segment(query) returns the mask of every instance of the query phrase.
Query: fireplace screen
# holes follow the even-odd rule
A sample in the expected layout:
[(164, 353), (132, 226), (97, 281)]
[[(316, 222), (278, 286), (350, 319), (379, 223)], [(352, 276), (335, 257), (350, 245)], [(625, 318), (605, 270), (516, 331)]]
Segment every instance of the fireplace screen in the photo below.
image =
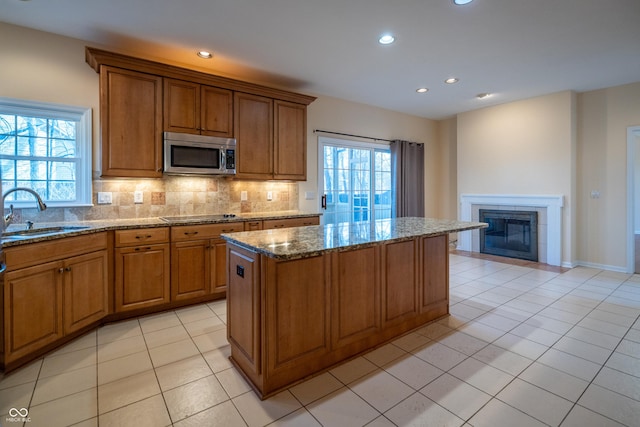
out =
[(479, 221), (489, 223), (488, 228), (480, 230), (480, 252), (484, 253), (534, 261), (538, 261), (537, 224), (537, 211), (519, 211), (479, 209)]

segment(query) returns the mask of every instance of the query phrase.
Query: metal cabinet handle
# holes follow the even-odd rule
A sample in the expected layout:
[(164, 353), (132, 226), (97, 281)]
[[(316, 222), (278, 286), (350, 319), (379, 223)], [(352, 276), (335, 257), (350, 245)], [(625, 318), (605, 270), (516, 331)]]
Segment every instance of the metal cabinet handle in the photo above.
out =
[(198, 234), (198, 231), (194, 231), (192, 232), (184, 232), (185, 235), (189, 236), (193, 236)]
[(73, 269), (71, 267), (67, 267), (66, 266), (65, 271), (69, 272)]
[(64, 271), (64, 269), (63, 268), (59, 268), (58, 271), (61, 275)]
[(138, 235), (134, 238), (139, 239), (147, 239), (152, 237), (152, 235), (147, 235), (141, 236), (143, 235)]
[(321, 206), (323, 209), (327, 209), (327, 196), (325, 193), (321, 198)]

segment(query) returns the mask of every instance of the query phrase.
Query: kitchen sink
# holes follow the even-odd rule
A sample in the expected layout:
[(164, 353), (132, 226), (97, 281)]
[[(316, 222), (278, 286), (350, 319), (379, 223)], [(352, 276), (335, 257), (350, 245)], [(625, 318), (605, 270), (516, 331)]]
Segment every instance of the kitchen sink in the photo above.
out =
[(36, 228), (32, 229), (15, 231), (2, 233), (2, 241), (12, 241), (33, 238), (48, 236), (67, 232), (71, 232), (90, 228), (86, 226), (59, 226), (57, 227)]

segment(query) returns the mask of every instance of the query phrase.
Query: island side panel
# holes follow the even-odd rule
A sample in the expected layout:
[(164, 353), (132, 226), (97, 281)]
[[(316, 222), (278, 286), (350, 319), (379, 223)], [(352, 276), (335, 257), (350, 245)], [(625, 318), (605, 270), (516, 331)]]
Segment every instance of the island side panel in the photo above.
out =
[(422, 274), (421, 293), (421, 313), (427, 313), (428, 312), (433, 313), (433, 318), (448, 314), (449, 310), (449, 264), (448, 241), (448, 234), (434, 237), (425, 237), (421, 239)]
[(264, 326), (266, 330), (264, 346), (266, 357), (265, 387), (262, 393), (267, 393), (318, 370), (326, 367), (327, 355), (331, 349), (330, 332), (330, 257), (325, 255), (290, 261), (279, 261), (262, 256), (263, 270), (266, 274), (265, 288), (265, 313)]
[(419, 311), (419, 292), (418, 279), (420, 271), (418, 259), (418, 248), (416, 240), (393, 242), (382, 246), (383, 252), (382, 288), (383, 326), (386, 327), (400, 323), (415, 317)]
[(228, 325), (227, 330), (228, 340), (231, 346), (231, 355), (232, 359), (259, 389), (262, 382), (261, 313), (260, 256), (254, 252), (239, 247), (232, 244), (227, 244), (227, 280), (228, 286), (227, 307)]

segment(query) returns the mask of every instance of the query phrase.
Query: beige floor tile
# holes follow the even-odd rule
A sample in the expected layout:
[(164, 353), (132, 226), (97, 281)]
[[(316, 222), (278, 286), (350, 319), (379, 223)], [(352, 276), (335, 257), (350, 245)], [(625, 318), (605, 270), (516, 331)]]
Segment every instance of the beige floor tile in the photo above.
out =
[(287, 415), (301, 408), (300, 404), (289, 391), (284, 391), (264, 400), (260, 400), (254, 392), (248, 392), (233, 399), (233, 402), (245, 421), (250, 427), (266, 425)]
[(532, 360), (535, 360), (548, 350), (547, 346), (529, 340), (511, 333), (508, 333), (497, 340), (493, 342), (493, 344)]
[(223, 300), (218, 300), (213, 302), (207, 303), (207, 304), (212, 311), (218, 315), (227, 313), (227, 303), (226, 299), (221, 299)]
[(593, 362), (602, 365), (608, 359), (612, 352), (611, 350), (579, 340), (565, 336), (556, 343), (553, 348)]
[(449, 333), (453, 332), (455, 329), (437, 322), (433, 322), (421, 328), (416, 330), (416, 332), (427, 337), (432, 340), (434, 340), (440, 337)]
[(149, 370), (153, 368), (148, 352), (145, 351), (110, 360), (104, 363), (98, 364), (98, 385), (105, 384), (114, 381), (142, 372)]
[(37, 382), (33, 381), (0, 390), (0, 420), (4, 420), (9, 414), (10, 409), (13, 408), (20, 409), (25, 408), (29, 409), (30, 405), (36, 383)]
[(380, 413), (372, 407), (365, 401), (352, 391), (346, 388), (342, 388), (319, 400), (314, 402), (307, 406), (307, 410), (324, 426), (362, 426), (379, 417)]
[(545, 354), (540, 357), (537, 361), (543, 364), (580, 378), (586, 381), (590, 381), (594, 378), (601, 366), (597, 364), (573, 355), (554, 349), (549, 349)]
[(621, 394), (635, 400), (640, 401), (640, 378), (620, 371), (604, 367), (598, 374), (592, 383)]
[(238, 396), (252, 389), (250, 385), (235, 367), (233, 367), (215, 374), (216, 377), (226, 392), (231, 398)]
[(472, 416), (483, 406), (491, 400), (491, 396), (472, 386), (448, 374), (443, 375), (420, 390), (422, 394), (462, 419), (467, 420)]
[(363, 357), (360, 357), (337, 366), (329, 371), (331, 374), (344, 384), (348, 384), (378, 369), (375, 365)]
[(419, 334), (415, 332), (412, 332), (392, 341), (392, 344), (407, 352), (415, 350), (425, 345), (431, 341), (430, 339), (423, 335)]
[(596, 385), (592, 384), (587, 389), (578, 402), (578, 404), (591, 410), (628, 426), (637, 426), (640, 419), (640, 401), (634, 400), (622, 395)]
[(588, 426), (609, 427), (626, 427), (621, 424), (613, 420), (578, 405), (575, 405), (561, 425), (561, 427), (584, 427)]
[(357, 380), (349, 385), (349, 388), (373, 407), (380, 412), (383, 413), (403, 400), (412, 394), (415, 390), (385, 371), (377, 370)]
[(575, 403), (589, 384), (587, 381), (581, 379), (537, 362), (535, 362), (519, 375), (519, 378)]
[(98, 417), (94, 417), (87, 420), (82, 421), (73, 425), (73, 427), (98, 427)]
[(57, 349), (53, 352), (48, 355), (55, 356), (79, 350), (90, 348), (95, 348), (97, 341), (97, 331), (96, 330), (89, 332), (78, 338), (68, 343)]
[(412, 353), (417, 357), (435, 366), (444, 371), (447, 371), (463, 361), (467, 358), (467, 356), (457, 351), (436, 342), (431, 342), (429, 345)]
[(408, 398), (386, 412), (385, 416), (398, 426), (436, 426), (455, 427), (464, 425), (464, 421), (420, 393), (415, 393)]
[(161, 389), (165, 391), (185, 384), (211, 375), (213, 373), (209, 367), (203, 356), (198, 354), (194, 356), (156, 368), (156, 373)]
[(511, 406), (549, 425), (559, 425), (572, 407), (573, 403), (567, 400), (526, 382), (516, 378), (495, 397)]
[(211, 375), (167, 391), (163, 393), (166, 404), (173, 422), (176, 422), (230, 399), (214, 375)]
[(375, 419), (371, 422), (367, 424), (367, 427), (396, 427), (396, 424), (393, 423), (387, 418), (383, 415), (382, 415)]
[(513, 380), (513, 376), (490, 366), (475, 359), (469, 358), (449, 371), (450, 374), (467, 383), (493, 396)]
[(160, 391), (154, 370), (149, 370), (144, 372), (129, 376), (100, 386), (98, 390), (99, 413), (102, 414), (109, 412), (132, 403), (140, 401), (160, 393)]
[(569, 331), (566, 336), (599, 346), (611, 350), (615, 349), (621, 340), (621, 338), (608, 334), (596, 331), (579, 326), (576, 326)]
[(173, 424), (174, 427), (192, 427), (213, 426), (236, 427), (246, 427), (246, 424), (231, 401), (226, 401)]
[(473, 321), (464, 325), (457, 330), (460, 332), (469, 335), (473, 337), (486, 343), (490, 343), (496, 340), (502, 336), (505, 332), (487, 325), (485, 325), (479, 322)]
[(115, 358), (117, 358), (147, 350), (145, 341), (142, 335), (139, 335), (122, 339), (106, 343), (98, 346), (97, 349), (98, 364)]
[(489, 345), (473, 355), (474, 358), (494, 367), (510, 374), (510, 375), (517, 376), (533, 362), (532, 360), (494, 345)]
[(97, 389), (93, 388), (38, 405), (33, 406), (29, 408), (29, 416), (33, 422), (28, 425), (53, 427), (60, 426), (69, 426), (79, 422), (93, 418), (97, 416)]
[(343, 387), (342, 383), (329, 373), (324, 373), (290, 388), (289, 390), (303, 405), (307, 405), (312, 402), (317, 400)]
[(196, 336), (221, 330), (226, 330), (226, 325), (216, 316), (212, 317), (207, 317), (207, 318), (187, 323), (186, 322), (184, 326), (190, 336), (194, 337)]
[(616, 348), (616, 352), (629, 356), (637, 358), (640, 358), (640, 343), (627, 339), (623, 339), (620, 343), (618, 347)]
[(99, 423), (100, 427), (158, 427), (171, 426), (171, 420), (168, 413), (162, 396), (159, 394), (149, 398), (101, 415), (99, 417)]
[(137, 336), (142, 334), (139, 323), (137, 319), (133, 319), (106, 325), (97, 329), (98, 345), (99, 345), (125, 338), (129, 338), (133, 336)]
[(200, 320), (207, 318), (215, 317), (216, 315), (205, 303), (204, 305), (200, 305), (178, 309), (174, 311), (183, 324)]
[(12, 372), (1, 377), (0, 382), (0, 390), (27, 383), (35, 382), (37, 379), (42, 365), (43, 359), (37, 359), (37, 360)]
[(459, 331), (457, 331), (439, 338), (438, 342), (468, 356), (473, 354), (488, 345), (488, 343), (472, 336)]
[(270, 427), (293, 427), (297, 426), (302, 427), (321, 427), (321, 424), (304, 408), (302, 408), (286, 416), (275, 421), (274, 423), (270, 424)]
[(402, 356), (407, 354), (407, 352), (392, 344), (387, 344), (363, 355), (363, 357), (380, 367)]
[(213, 372), (216, 373), (234, 366), (229, 359), (229, 357), (231, 354), (231, 350), (229, 345), (216, 349), (203, 353), (203, 356), (207, 362)]
[(58, 355), (45, 357), (42, 366), (39, 377), (44, 378), (51, 376), (57, 375), (77, 369), (97, 365), (97, 352), (95, 347), (92, 347)]
[(546, 427), (545, 424), (526, 414), (496, 399), (493, 399), (470, 419), (469, 423), (475, 427)]
[(622, 353), (614, 352), (606, 363), (606, 366), (637, 377), (640, 377), (640, 356), (636, 357), (632, 357)]
[(415, 356), (411, 355), (405, 355), (383, 366), (384, 370), (389, 373), (415, 390), (417, 390), (425, 386), (443, 373), (443, 371)]
[(228, 344), (227, 337), (227, 333), (226, 329), (222, 329), (216, 331), (199, 335), (193, 338), (194, 343), (196, 344), (200, 352), (204, 353), (230, 345)]
[(77, 393), (97, 386), (97, 369), (95, 365), (75, 370), (58, 375), (40, 379), (36, 385), (31, 405), (36, 405), (63, 397), (68, 395)]
[(173, 311), (169, 311), (171, 312), (166, 312), (140, 317), (139, 321), (141, 329), (144, 334), (182, 325), (181, 321)]
[(155, 368), (181, 360), (186, 359), (199, 354), (200, 352), (191, 339), (188, 339), (153, 348), (149, 350), (149, 354)]
[(191, 338), (182, 324), (179, 325), (147, 333), (144, 334), (144, 338), (148, 348), (150, 349), (180, 341)]

